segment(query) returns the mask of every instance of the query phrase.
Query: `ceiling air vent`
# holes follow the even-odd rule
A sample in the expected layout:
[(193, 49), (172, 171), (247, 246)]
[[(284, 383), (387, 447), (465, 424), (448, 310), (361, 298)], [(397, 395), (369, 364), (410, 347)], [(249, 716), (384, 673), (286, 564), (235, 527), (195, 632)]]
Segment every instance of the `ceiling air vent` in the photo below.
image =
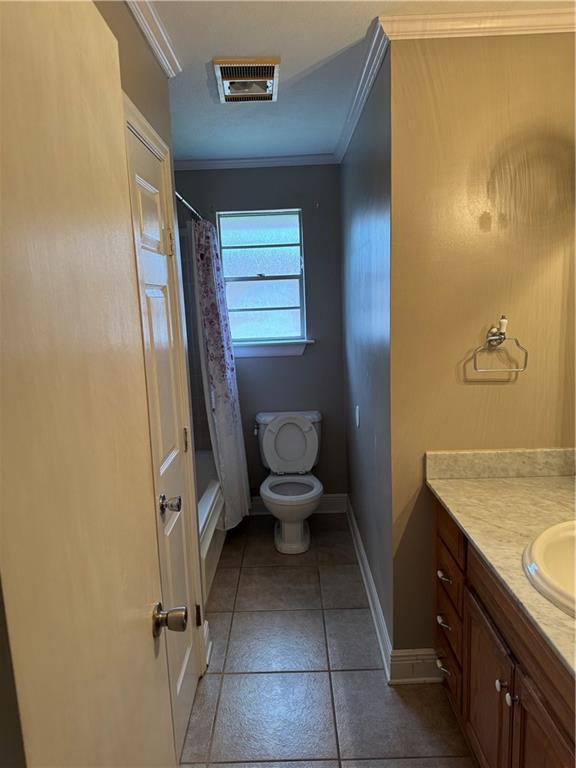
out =
[(220, 99), (220, 103), (255, 101), (267, 101), (271, 102), (277, 100), (280, 58), (274, 57), (266, 58), (215, 58), (213, 61)]

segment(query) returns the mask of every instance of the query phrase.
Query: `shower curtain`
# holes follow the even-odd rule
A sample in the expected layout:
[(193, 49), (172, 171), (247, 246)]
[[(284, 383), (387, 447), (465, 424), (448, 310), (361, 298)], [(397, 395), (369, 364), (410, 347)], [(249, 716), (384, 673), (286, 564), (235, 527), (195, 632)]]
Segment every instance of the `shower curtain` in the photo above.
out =
[(226, 301), (224, 280), (216, 230), (213, 224), (203, 220), (193, 222), (194, 250), (198, 306), (209, 392), (207, 393), (213, 422), (213, 449), (225, 504), (224, 514), (219, 526), (226, 530), (235, 527), (250, 510), (250, 494), (244, 441), (240, 413), (235, 364)]

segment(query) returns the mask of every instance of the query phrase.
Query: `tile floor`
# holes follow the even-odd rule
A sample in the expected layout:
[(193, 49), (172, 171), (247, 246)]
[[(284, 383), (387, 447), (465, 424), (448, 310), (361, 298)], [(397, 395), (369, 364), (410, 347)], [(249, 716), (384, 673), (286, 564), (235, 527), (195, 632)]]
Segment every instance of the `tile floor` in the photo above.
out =
[(273, 518), (262, 516), (246, 519), (240, 527), (228, 534), (206, 609), (214, 644), (209, 671), (199, 683), (182, 757), (183, 764), (200, 764), (197, 768), (215, 764), (232, 768), (475, 768), (440, 685), (388, 687), (346, 516), (321, 514), (311, 517), (312, 546), (306, 554), (294, 556), (280, 555), (273, 546)]

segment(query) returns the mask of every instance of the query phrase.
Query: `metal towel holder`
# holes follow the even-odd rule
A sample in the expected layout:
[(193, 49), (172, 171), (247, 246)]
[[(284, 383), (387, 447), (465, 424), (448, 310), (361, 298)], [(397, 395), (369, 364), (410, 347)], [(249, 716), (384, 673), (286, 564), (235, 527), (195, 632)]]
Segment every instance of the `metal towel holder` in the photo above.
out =
[[(502, 315), (499, 321), (498, 327), (494, 326), (488, 330), (485, 343), (477, 348), (473, 354), (473, 360), (474, 370), (479, 373), (498, 373), (502, 372), (511, 373), (518, 373), (523, 372), (527, 369), (528, 361), (528, 350), (521, 345), (517, 338), (513, 337), (507, 337), (506, 332), (508, 321), (506, 316)], [(517, 348), (523, 352), (524, 356), (523, 364), (519, 367), (511, 368), (482, 368), (478, 366), (478, 357), (480, 353), (484, 351), (491, 352), (498, 348), (506, 341), (514, 342)]]

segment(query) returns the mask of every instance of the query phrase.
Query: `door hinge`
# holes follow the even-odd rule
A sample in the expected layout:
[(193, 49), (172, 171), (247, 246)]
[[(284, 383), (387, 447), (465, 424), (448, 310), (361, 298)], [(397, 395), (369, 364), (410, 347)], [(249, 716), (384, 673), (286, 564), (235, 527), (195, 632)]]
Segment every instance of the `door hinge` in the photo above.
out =
[(174, 255), (174, 237), (173, 233), (171, 229), (168, 230), (169, 242), (169, 255), (173, 257)]
[(188, 427), (183, 427), (184, 447), (184, 452), (188, 452), (189, 446), (189, 438)]
[(201, 627), (202, 625), (202, 615), (201, 606), (197, 604), (196, 603), (195, 610), (195, 619), (196, 627)]

